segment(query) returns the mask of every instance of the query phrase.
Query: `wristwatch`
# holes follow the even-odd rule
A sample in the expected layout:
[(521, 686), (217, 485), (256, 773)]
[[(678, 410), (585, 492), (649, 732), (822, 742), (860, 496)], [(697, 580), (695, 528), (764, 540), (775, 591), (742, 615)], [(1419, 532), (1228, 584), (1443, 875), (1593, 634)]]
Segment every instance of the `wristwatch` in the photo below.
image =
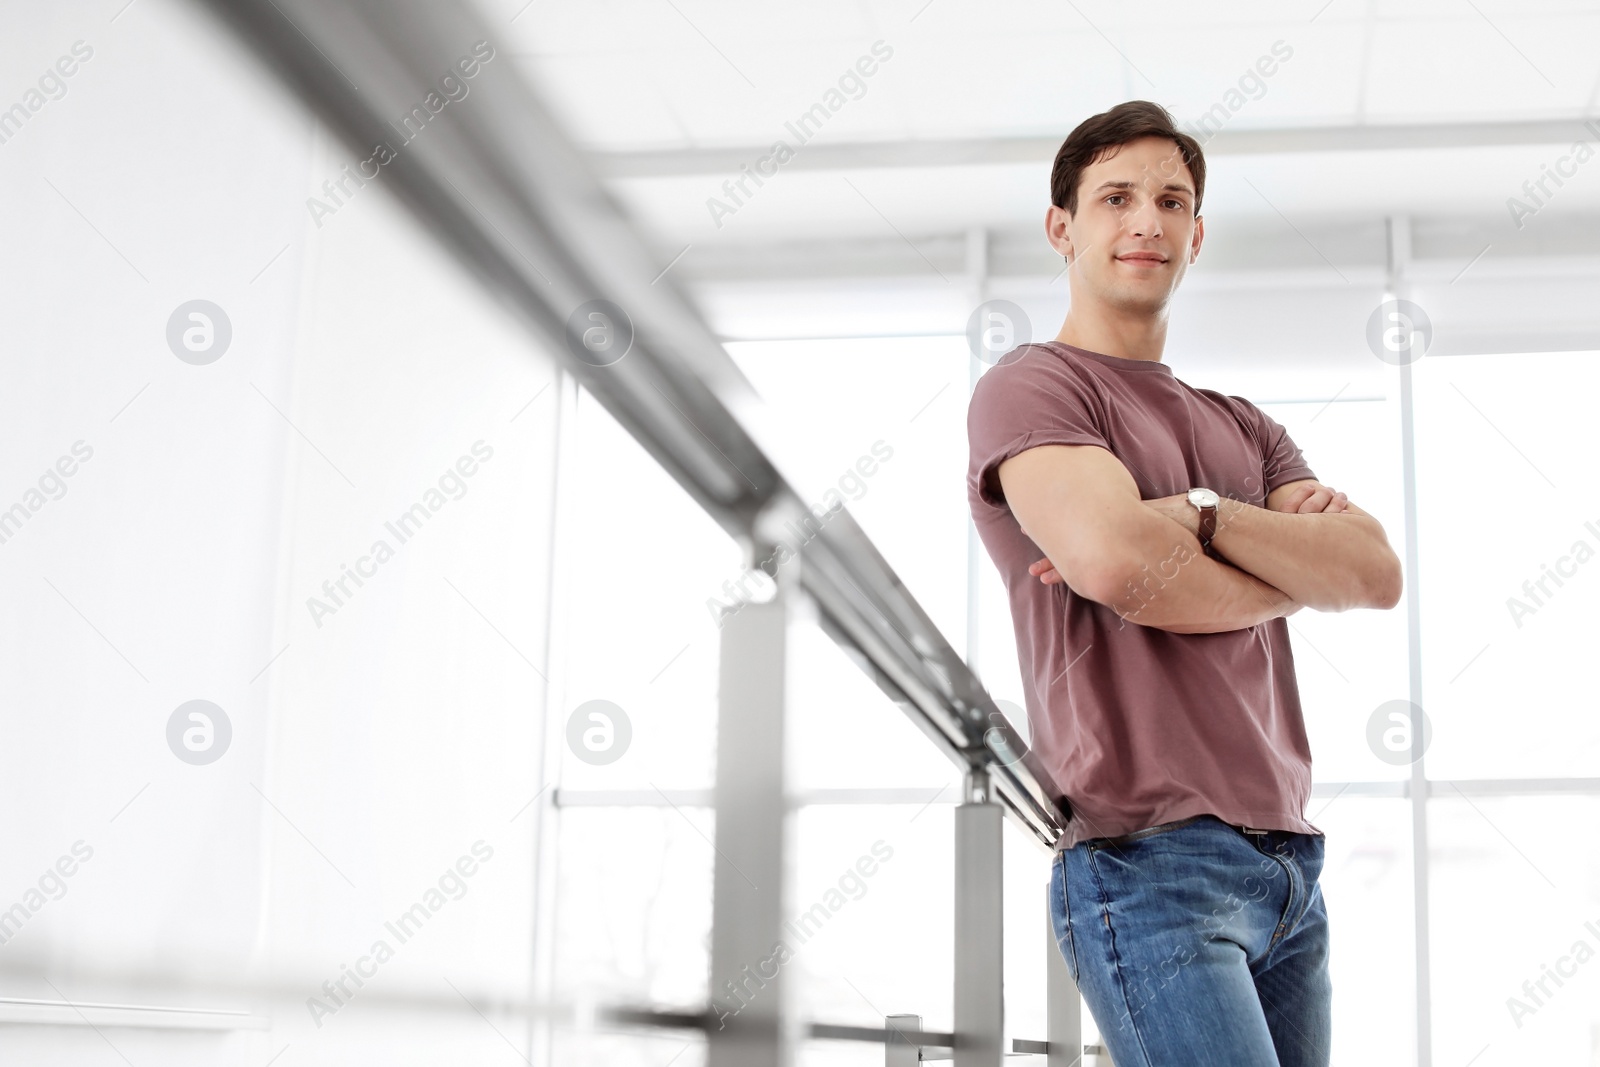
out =
[(1211, 541), (1215, 534), (1217, 510), (1219, 503), (1219, 494), (1208, 488), (1199, 487), (1190, 489), (1187, 495), (1187, 500), (1199, 510), (1199, 539), (1204, 551), (1209, 554), (1211, 547)]

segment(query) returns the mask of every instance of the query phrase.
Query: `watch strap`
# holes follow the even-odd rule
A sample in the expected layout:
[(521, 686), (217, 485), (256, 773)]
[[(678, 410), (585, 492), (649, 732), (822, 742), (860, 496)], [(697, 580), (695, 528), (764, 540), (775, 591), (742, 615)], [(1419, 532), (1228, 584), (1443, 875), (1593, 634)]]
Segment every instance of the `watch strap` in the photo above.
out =
[(1209, 551), (1216, 528), (1217, 507), (1213, 505), (1199, 508), (1199, 539), (1204, 549)]

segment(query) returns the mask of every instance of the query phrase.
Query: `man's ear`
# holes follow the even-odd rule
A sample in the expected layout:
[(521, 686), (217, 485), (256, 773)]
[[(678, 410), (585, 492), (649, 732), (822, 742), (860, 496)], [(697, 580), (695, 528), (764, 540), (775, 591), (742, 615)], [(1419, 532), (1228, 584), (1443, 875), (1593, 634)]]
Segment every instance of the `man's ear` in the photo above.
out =
[(1066, 222), (1070, 222), (1072, 216), (1063, 209), (1052, 204), (1047, 209), (1045, 220), (1045, 230), (1047, 241), (1055, 252), (1062, 255), (1070, 264), (1071, 258), (1074, 254), (1070, 237), (1066, 236), (1064, 229), (1058, 243), (1052, 231), (1058, 211)]
[(1196, 262), (1204, 237), (1203, 215), (1196, 215), (1195, 220), (1195, 231), (1191, 246), (1190, 263)]

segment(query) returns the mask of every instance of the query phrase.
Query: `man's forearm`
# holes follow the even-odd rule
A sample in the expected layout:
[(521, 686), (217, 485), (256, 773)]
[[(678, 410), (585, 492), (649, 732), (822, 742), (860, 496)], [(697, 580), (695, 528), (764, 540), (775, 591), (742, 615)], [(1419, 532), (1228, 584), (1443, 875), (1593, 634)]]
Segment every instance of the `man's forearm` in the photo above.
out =
[(1365, 515), (1346, 512), (1286, 513), (1269, 510), (1224, 497), (1218, 507), (1217, 528), (1211, 542), (1212, 550), (1232, 564), (1289, 595), (1299, 604), (1323, 611), (1342, 611), (1357, 607), (1389, 608), (1399, 599), (1401, 568), (1377, 521)]
[(1097, 599), (1128, 622), (1178, 633), (1208, 633), (1243, 629), (1297, 611), (1302, 606), (1283, 591), (1245, 571), (1205, 556), (1197, 538), (1181, 526), (1152, 512), (1130, 544), (1135, 565), (1121, 569), (1121, 585), (1103, 590)]

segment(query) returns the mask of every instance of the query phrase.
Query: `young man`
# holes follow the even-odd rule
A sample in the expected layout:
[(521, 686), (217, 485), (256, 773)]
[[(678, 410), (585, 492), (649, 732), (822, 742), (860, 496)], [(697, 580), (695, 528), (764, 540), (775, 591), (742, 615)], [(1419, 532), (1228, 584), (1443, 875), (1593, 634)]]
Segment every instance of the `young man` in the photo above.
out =
[(978, 530), (1009, 591), (1034, 752), (1064, 790), (1070, 817), (1054, 858), (1049, 902), (1057, 941), (1118, 1067), (1327, 1067), (1331, 1032), (1327, 917), (1318, 882), (1323, 859), (1323, 832), (1304, 819), (1312, 768), (1284, 618), (1300, 609), (1393, 608), (1401, 595), (1402, 569), (1378, 521), (1320, 482), (1283, 427), (1246, 399), (1188, 386), (1162, 361), (1171, 297), (1202, 246), (1205, 165), (1200, 147), (1157, 104), (1133, 100), (1082, 122), (1063, 143), (1053, 166), (1045, 235), (1069, 265), (1070, 310), (1055, 341), (1018, 346), (979, 379), (969, 405), (969, 501)]

